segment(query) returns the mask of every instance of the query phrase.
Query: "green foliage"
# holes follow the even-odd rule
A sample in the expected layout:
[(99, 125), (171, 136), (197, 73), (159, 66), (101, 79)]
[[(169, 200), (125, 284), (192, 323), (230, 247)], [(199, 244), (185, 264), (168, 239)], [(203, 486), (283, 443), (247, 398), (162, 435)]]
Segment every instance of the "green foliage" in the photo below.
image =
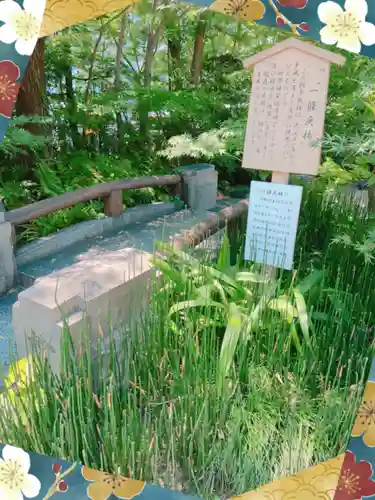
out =
[[(121, 178), (128, 178), (151, 174), (150, 169), (146, 164), (140, 168), (135, 168), (125, 159), (104, 155), (91, 158), (84, 151), (64, 158), (59, 161), (53, 161), (39, 160), (34, 172), (36, 180), (30, 182), (25, 180), (0, 182), (0, 196), (9, 210), (49, 197), (60, 195), (66, 192)], [(103, 217), (103, 201), (98, 200), (79, 205), (36, 219), (18, 230), (21, 241), (27, 242), (82, 221)], [(125, 206), (130, 207), (163, 199), (169, 199), (168, 193), (163, 189), (144, 188), (136, 191), (124, 192), (123, 197)], [(16, 174), (18, 178), (22, 179), (23, 172), (21, 168)]]
[[(257, 271), (255, 265), (248, 271), (238, 271), (241, 267), (238, 261), (234, 266), (230, 266), (230, 251), (228, 238), (225, 236), (219, 255), (217, 263), (204, 263), (183, 252), (171, 249), (162, 244), (162, 250), (169, 256), (167, 262), (156, 259), (154, 263), (170, 281), (169, 285), (173, 294), (175, 302), (170, 310), (171, 324), (172, 330), (177, 331), (176, 319), (183, 323), (186, 329), (193, 329), (198, 332), (210, 325), (215, 325), (218, 333), (225, 330), (223, 344), (226, 344), (226, 336), (232, 336), (234, 330), (238, 336), (237, 326), (244, 339), (251, 338), (258, 330), (270, 310), (276, 312), (277, 321), (284, 321), (289, 329), (291, 346), (301, 353), (301, 344), (300, 337), (303, 337), (309, 348), (311, 348), (305, 301), (298, 285), (294, 285), (287, 295), (269, 285), (269, 279)], [(193, 308), (195, 325), (191, 327), (191, 317), (190, 312)], [(314, 282), (311, 274), (309, 281)], [(226, 364), (229, 356), (226, 354)], [(181, 299), (176, 302), (177, 296)], [(304, 286), (305, 292), (309, 290)], [(302, 331), (300, 336), (298, 330)]]
[[(34, 152), (40, 152), (48, 141), (46, 137), (33, 134), (24, 128), (25, 126), (36, 125), (47, 125), (51, 123), (50, 118), (34, 116), (35, 117), (18, 116), (9, 120), (9, 122), (6, 134), (2, 142), (0, 142), (0, 155), (4, 155), (5, 158), (12, 158), (17, 154), (26, 155), (28, 151)], [(1, 173), (1, 164), (0, 166), (0, 175)]]
[(331, 158), (327, 157), (321, 166), (319, 170), (319, 175), (322, 181), (329, 187), (340, 185), (345, 185), (357, 180), (362, 179), (366, 179), (370, 177), (370, 173), (368, 168), (364, 168), (359, 166), (354, 166), (354, 168), (350, 170), (346, 169), (340, 165), (335, 163)]

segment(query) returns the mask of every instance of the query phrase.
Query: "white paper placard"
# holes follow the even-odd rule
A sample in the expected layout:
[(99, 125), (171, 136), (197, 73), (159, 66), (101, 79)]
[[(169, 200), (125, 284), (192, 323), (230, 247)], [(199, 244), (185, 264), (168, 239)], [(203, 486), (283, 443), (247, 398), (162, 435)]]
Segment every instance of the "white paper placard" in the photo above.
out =
[(251, 181), (245, 252), (245, 259), (272, 266), (292, 270), (294, 252), (302, 194), (302, 186)]

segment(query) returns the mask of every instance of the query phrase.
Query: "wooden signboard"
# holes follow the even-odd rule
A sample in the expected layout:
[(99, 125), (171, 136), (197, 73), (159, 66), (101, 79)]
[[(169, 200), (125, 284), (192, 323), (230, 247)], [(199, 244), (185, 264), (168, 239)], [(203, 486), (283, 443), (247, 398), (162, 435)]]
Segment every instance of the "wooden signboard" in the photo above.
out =
[[(252, 86), (244, 148), (242, 168), (272, 171), (272, 184), (259, 182), (251, 184), (245, 253), (245, 259), (272, 266), (268, 270), (271, 278), (275, 276), (276, 267), (292, 270), (294, 250), (302, 192), (302, 188), (282, 189), (282, 185), (288, 185), (289, 173), (311, 175), (316, 175), (320, 164), (321, 150), (331, 62), (342, 66), (346, 62), (344, 57), (319, 48), (309, 43), (294, 38), (290, 38), (244, 61), (245, 68), (254, 67)], [(278, 212), (272, 209), (277, 195), (264, 196), (265, 192), (275, 193), (268, 187), (279, 184), (276, 193), (281, 192), (285, 193), (285, 200), (289, 200), (288, 213), (284, 215), (281, 204)], [(285, 216), (290, 218), (285, 226)]]
[(331, 62), (341, 65), (345, 63), (344, 57), (316, 47), (310, 43), (291, 38), (246, 60), (244, 64), (246, 68), (254, 67), (244, 152), (242, 166), (246, 168), (287, 173), (316, 175), (319, 167), (321, 150), (320, 143), (323, 135), (330, 67)]

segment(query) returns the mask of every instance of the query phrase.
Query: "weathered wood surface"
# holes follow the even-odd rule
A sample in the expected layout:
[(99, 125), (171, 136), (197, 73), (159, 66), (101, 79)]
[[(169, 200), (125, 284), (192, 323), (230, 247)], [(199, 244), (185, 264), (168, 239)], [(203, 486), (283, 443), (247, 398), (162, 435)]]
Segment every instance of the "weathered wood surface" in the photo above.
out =
[(180, 249), (186, 246), (194, 247), (198, 245), (208, 238), (208, 236), (217, 232), (228, 224), (229, 225), (237, 219), (247, 214), (248, 210), (248, 200), (244, 199), (232, 206), (224, 208), (218, 212), (213, 214), (207, 219), (188, 230), (173, 238), (173, 248)]
[(104, 198), (104, 214), (109, 217), (114, 217), (118, 216), (122, 214), (124, 210), (123, 199), (123, 194), (121, 190), (116, 191), (112, 191), (109, 196)]
[[(143, 177), (130, 179), (126, 179), (100, 184), (93, 186), (66, 193), (62, 195), (47, 199), (16, 209), (6, 212), (5, 219), (15, 225), (23, 224), (40, 217), (77, 204), (101, 198), (109, 198), (112, 192), (129, 190), (150, 187), (173, 186), (181, 183), (181, 176), (176, 174), (171, 175)], [(114, 205), (106, 203), (108, 208)]]

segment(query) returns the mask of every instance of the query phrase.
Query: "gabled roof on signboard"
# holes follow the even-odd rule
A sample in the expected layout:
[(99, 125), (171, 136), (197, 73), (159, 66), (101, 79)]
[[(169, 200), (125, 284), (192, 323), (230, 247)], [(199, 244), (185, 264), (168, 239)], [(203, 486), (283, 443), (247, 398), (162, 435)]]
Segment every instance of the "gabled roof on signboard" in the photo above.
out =
[(288, 38), (270, 48), (256, 54), (245, 60), (243, 64), (245, 69), (249, 69), (256, 64), (281, 52), (290, 49), (296, 49), (306, 53), (317, 58), (322, 59), (330, 63), (340, 65), (344, 65), (346, 60), (343, 56), (315, 46), (311, 43), (294, 38)]

